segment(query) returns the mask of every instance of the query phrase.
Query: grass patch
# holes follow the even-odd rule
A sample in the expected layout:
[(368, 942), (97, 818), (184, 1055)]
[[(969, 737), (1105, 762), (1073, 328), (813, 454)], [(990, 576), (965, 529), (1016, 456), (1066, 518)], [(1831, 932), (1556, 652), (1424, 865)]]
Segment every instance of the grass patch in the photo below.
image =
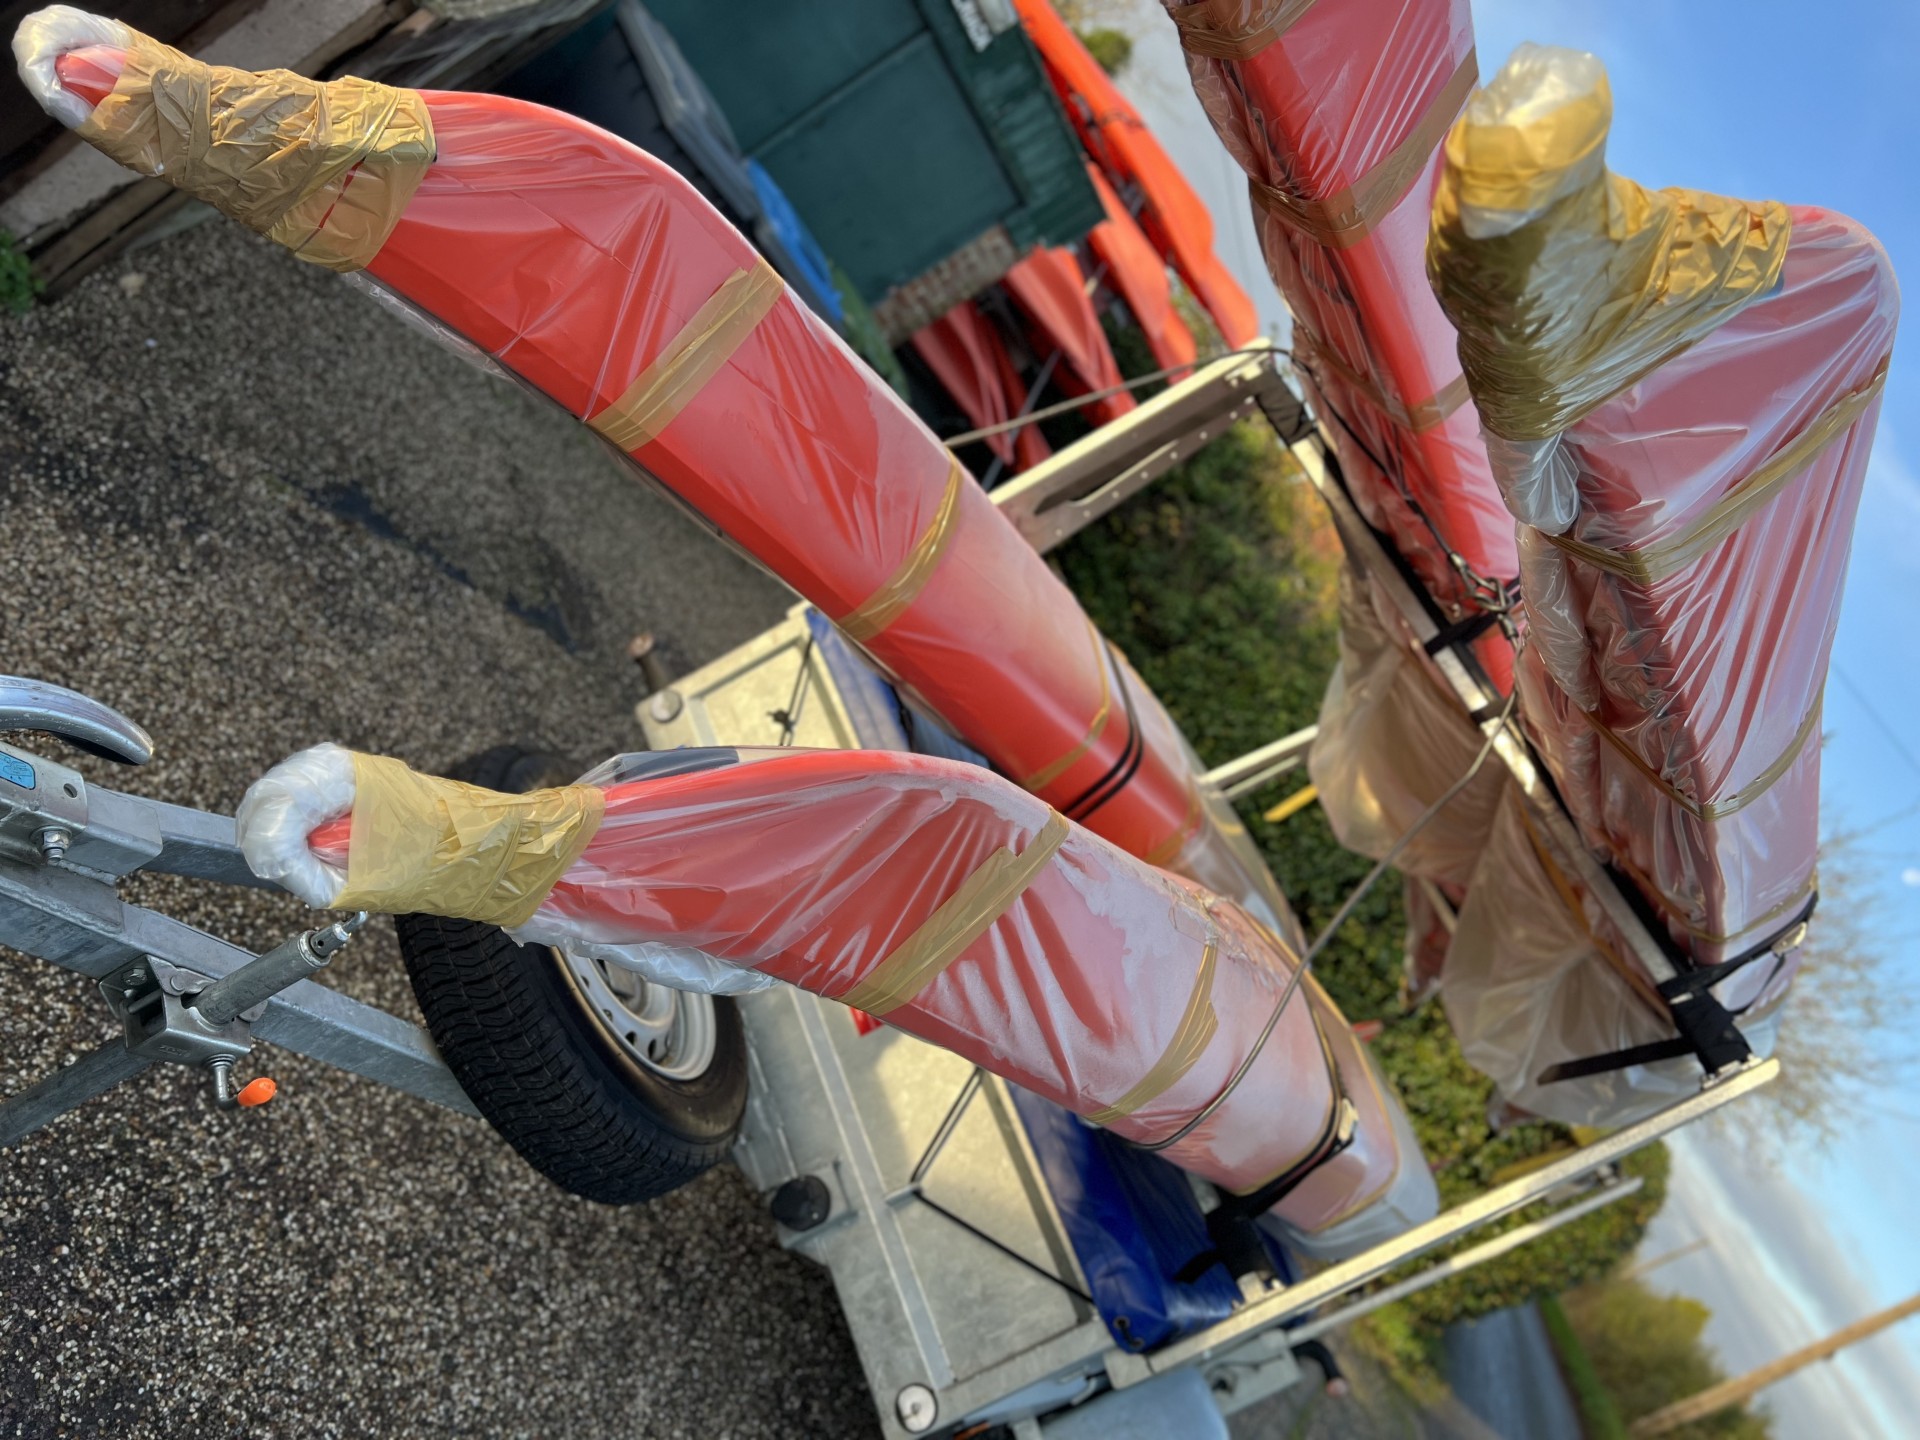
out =
[(1586, 1440), (1628, 1440), (1628, 1430), (1611, 1394), (1602, 1381), (1557, 1296), (1543, 1296), (1538, 1304), (1561, 1369), (1576, 1402)]
[(32, 270), (28, 256), (20, 250), (14, 236), (0, 229), (0, 310), (23, 313), (30, 309), (43, 286)]

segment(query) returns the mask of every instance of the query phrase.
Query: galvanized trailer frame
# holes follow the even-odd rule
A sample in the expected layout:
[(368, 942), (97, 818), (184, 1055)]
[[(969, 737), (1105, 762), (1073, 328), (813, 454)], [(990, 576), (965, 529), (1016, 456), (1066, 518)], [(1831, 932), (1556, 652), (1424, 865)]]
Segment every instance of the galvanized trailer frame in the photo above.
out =
[[(826, 1204), (780, 1238), (832, 1272), (887, 1436), (923, 1435), (1001, 1421), (1026, 1438), (1046, 1433), (1050, 1415), (1157, 1380), (1197, 1372), (1223, 1412), (1238, 1409), (1296, 1380), (1291, 1345), (1377, 1305), (1389, 1291), (1352, 1298), (1391, 1268), (1545, 1198), (1572, 1200), (1554, 1213), (1388, 1288), (1393, 1295), (1434, 1282), (1632, 1192), (1613, 1168), (1621, 1156), (1769, 1082), (1778, 1066), (1758, 1061), (1705, 1079), (1699, 1093), (1369, 1251), (1284, 1287), (1253, 1287), (1228, 1319), (1144, 1355), (1119, 1348), (1101, 1323), (1004, 1082), (895, 1031), (859, 1035), (843, 1008), (785, 986), (744, 1000), (753, 1085), (736, 1159), (751, 1182), (773, 1195), (800, 1181), (824, 1190)], [(421, 1028), (307, 979), (330, 953), (314, 931), (260, 957), (117, 896), (116, 881), (139, 870), (261, 888), (236, 847), (232, 819), (94, 786), (73, 768), (0, 745), (0, 944), (97, 979), (127, 1033), (0, 1104), (0, 1146), (11, 1143), (155, 1062), (237, 1056), (262, 1039), (465, 1114), (477, 1114)], [(1380, 580), (1421, 639), (1440, 628), (1351, 504), (1327, 460), (1329, 449), (1281, 369), (1278, 350), (1225, 357), (994, 493), (1009, 518), (1042, 551), (1114, 508), (1237, 420), (1262, 413), (1326, 500), (1350, 556)], [(838, 687), (801, 606), (776, 629), (643, 701), (637, 715), (650, 744), (856, 743), (855, 703)], [(1565, 861), (1577, 868), (1653, 975), (1673, 973), (1663, 951), (1579, 840), (1520, 737), (1496, 717), (1484, 722), (1495, 749)], [(137, 725), (72, 692), (0, 679), (0, 730), (42, 729), (133, 764), (151, 752)], [(1280, 739), (1207, 774), (1205, 783), (1231, 799), (1304, 761), (1312, 729)], [(1491, 717), (1496, 699), (1462, 648), (1440, 647), (1434, 659), (1467, 713)], [(246, 1009), (216, 1034), (182, 1002), (245, 968)], [(800, 724), (784, 735), (758, 734), (804, 671), (811, 699)]]

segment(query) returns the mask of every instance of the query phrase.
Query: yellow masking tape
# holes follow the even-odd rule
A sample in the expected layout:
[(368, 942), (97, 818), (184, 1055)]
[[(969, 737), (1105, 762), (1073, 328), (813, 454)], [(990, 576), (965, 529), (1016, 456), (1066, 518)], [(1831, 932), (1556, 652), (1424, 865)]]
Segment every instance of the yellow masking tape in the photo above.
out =
[[(1459, 353), (1480, 418), (1490, 433), (1511, 440), (1539, 440), (1559, 433), (1773, 288), (1781, 271), (1791, 226), (1785, 207), (1775, 202), (1755, 204), (1680, 188), (1651, 191), (1604, 169), (1604, 149), (1613, 107), (1604, 79), (1593, 90), (1544, 111), (1525, 109), (1521, 122), (1477, 121), (1472, 106), (1448, 134), (1428, 246), (1428, 270), (1436, 295), (1459, 334)], [(1504, 233), (1471, 235), (1465, 216), (1472, 211), (1525, 219)]]
[(1322, 197), (1304, 197), (1282, 187), (1249, 179), (1251, 197), (1256, 207), (1326, 247), (1345, 250), (1361, 242), (1408, 194), (1473, 89), (1478, 74), (1475, 54), (1471, 50), (1402, 142), (1351, 185)]
[(1068, 752), (1021, 781), (1022, 787), (1031, 791), (1040, 791), (1058, 779), (1090, 752), (1102, 735), (1111, 715), (1112, 699), (1110, 665), (1105, 644), (1090, 617), (1086, 622), (1100, 673), (1101, 695), (1098, 707), (1084, 737)]
[(1218, 59), (1243, 60), (1256, 56), (1310, 10), (1317, 0), (1203, 0), (1171, 7), (1168, 13), (1179, 33), (1181, 44), (1189, 53)]
[(1295, 352), (1307, 366), (1322, 364), (1400, 427), (1417, 434), (1441, 425), (1471, 397), (1464, 373), (1457, 376), (1433, 396), (1409, 406), (1354, 369), (1296, 320), (1294, 330)]
[(714, 376), (771, 310), (784, 289), (777, 274), (764, 260), (729, 277), (672, 338), (658, 356), (637, 375), (620, 397), (587, 421), (588, 425), (625, 453), (635, 451), (657, 437)]
[(1590, 727), (1657, 787), (1675, 804), (1698, 820), (1712, 822), (1727, 818), (1759, 798), (1792, 766), (1817, 728), (1822, 704), (1817, 700), (1803, 719), (1794, 737), (1787, 747), (1766, 769), (1730, 797), (1713, 801), (1699, 801), (1679, 790), (1624, 740), (1587, 711), (1579, 711)]
[(1018, 856), (1005, 847), (994, 852), (899, 946), (881, 960), (839, 1000), (870, 1015), (883, 1016), (916, 996), (1015, 903), (1067, 838), (1071, 827), (1064, 817), (1050, 810), (1047, 821)]
[(1632, 551), (1619, 551), (1591, 545), (1568, 535), (1547, 535), (1552, 544), (1578, 559), (1633, 582), (1648, 585), (1667, 578), (1704, 556), (1774, 498), (1865, 412), (1883, 388), (1890, 358), (1882, 360), (1869, 382), (1839, 398), (1701, 516), (1672, 538)]
[(841, 631), (857, 643), (864, 643), (884, 631), (913, 602), (939, 564), (951, 540), (965, 476), (957, 461), (950, 463), (946, 486), (934, 516), (897, 570), (857, 608), (836, 622)]
[(1175, 1085), (1201, 1057), (1217, 1031), (1218, 1023), (1211, 996), (1217, 958), (1217, 941), (1210, 935), (1204, 948), (1188, 1003), (1161, 1057), (1141, 1079), (1112, 1104), (1083, 1117), (1094, 1125), (1106, 1126), (1137, 1111)]
[(347, 882), (334, 907), (400, 914), (418, 911), (512, 927), (525, 922), (590, 842), (604, 815), (604, 795), (596, 786), (572, 786), (513, 796), (418, 773), (392, 758), (354, 753), (355, 791)]
[(435, 143), (427, 105), (418, 93), (349, 77), (323, 82), (277, 70), (258, 74), (203, 63), (137, 34), (115, 88), (75, 132), (119, 163), (147, 175), (158, 175), (313, 263), (341, 272), (362, 269), (378, 253), (435, 157)]

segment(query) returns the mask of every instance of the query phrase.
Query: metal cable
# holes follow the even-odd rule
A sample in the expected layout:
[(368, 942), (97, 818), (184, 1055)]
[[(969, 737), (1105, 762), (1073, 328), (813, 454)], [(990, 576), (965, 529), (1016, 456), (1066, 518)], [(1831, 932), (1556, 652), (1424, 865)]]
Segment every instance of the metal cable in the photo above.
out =
[(1465, 772), (1403, 833), (1357, 885), (1308, 948), (1252, 1047), (1220, 1093), (1171, 1135), (1155, 1142), (1135, 1142), (1137, 1148), (1157, 1152), (1176, 1144), (1215, 1114), (1243, 1081), (1276, 1028), (1286, 1008), (1318, 956), (1350, 917), (1367, 893), (1419, 833), (1472, 782), (1493, 751), (1514, 712), (1517, 688), (1508, 698), (1479, 751)]
[(1190, 364), (1152, 371), (1112, 386), (1042, 408), (1012, 419), (947, 438), (941, 443), (950, 450), (998, 434), (1018, 429), (1055, 415), (1073, 411), (1120, 393), (1130, 391), (1185, 371), (1191, 372), (1225, 359), (1252, 355), (1272, 355), (1292, 361), (1291, 352), (1268, 345), (1224, 351), (1219, 354), (1198, 359)]

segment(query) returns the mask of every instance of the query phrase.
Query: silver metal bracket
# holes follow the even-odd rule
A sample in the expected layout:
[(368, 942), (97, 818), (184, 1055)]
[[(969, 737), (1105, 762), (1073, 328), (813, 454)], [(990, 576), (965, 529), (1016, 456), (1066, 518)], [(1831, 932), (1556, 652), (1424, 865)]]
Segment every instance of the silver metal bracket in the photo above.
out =
[(85, 830), (89, 811), (86, 782), (77, 771), (8, 746), (0, 744), (0, 853), (29, 863), (45, 863), (62, 859), (77, 837)]
[(211, 979), (149, 956), (123, 966), (100, 982), (101, 994), (123, 1024), (127, 1051), (149, 1061), (202, 1065), (218, 1057), (236, 1059), (248, 1054), (252, 1046), (250, 1021), (265, 1012), (264, 1002), (225, 1024), (214, 1024), (189, 1001), (214, 983)]

